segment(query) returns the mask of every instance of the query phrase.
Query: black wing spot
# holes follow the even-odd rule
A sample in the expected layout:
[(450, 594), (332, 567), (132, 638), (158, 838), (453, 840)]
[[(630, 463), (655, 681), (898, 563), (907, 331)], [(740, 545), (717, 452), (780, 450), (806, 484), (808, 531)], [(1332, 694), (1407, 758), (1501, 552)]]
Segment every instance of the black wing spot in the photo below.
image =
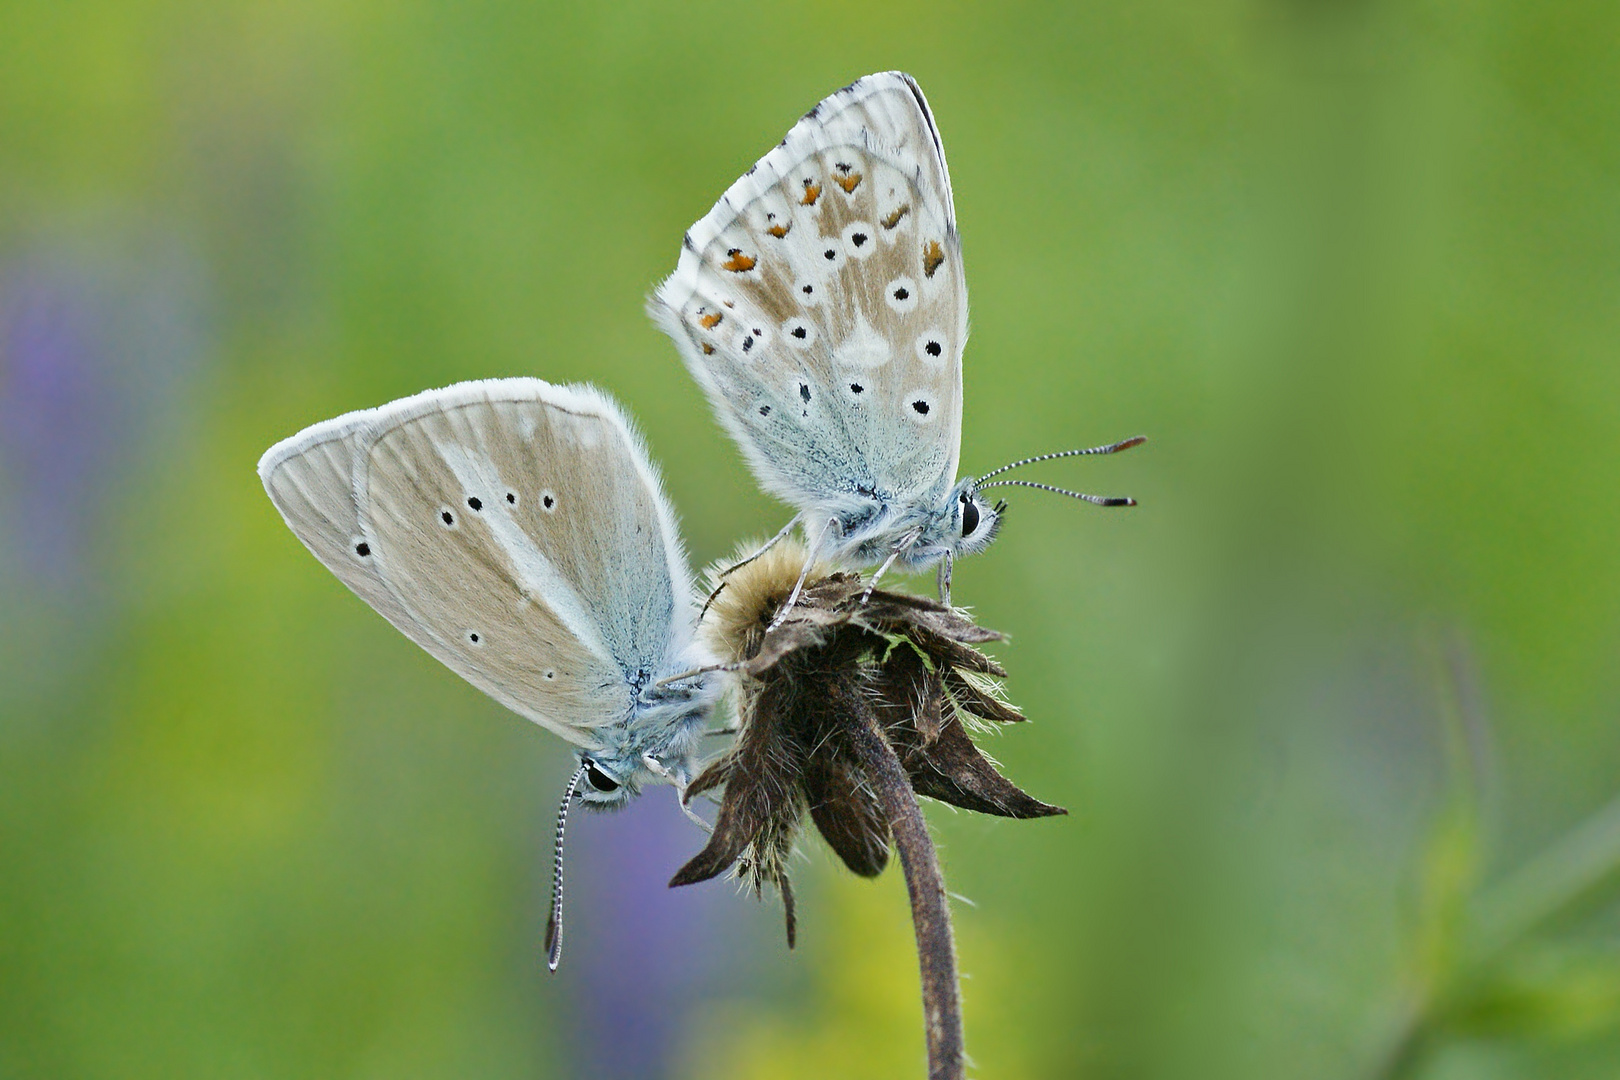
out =
[(517, 501), (517, 495), (513, 492), (508, 491), (505, 495), (505, 499), (509, 505), (516, 505)]
[(454, 523), (454, 515), (447, 509), (441, 511), (440, 516), (442, 523), (446, 526), (452, 526)]
[(809, 403), (811, 399), (811, 390), (807, 383), (799, 383), (799, 391), (802, 402)]
[(932, 357), (939, 357), (942, 353), (942, 346), (938, 341), (930, 340), (925, 346), (925, 352)]
[(851, 243), (858, 248), (864, 245), (869, 238), (864, 232), (857, 232), (851, 235)]
[(858, 383), (852, 383), (848, 386), (851, 392), (858, 395), (864, 392), (864, 386)]
[(812, 295), (814, 291), (813, 285), (808, 284), (802, 285), (802, 292), (806, 295)]
[(554, 508), (556, 501), (554, 496), (548, 493), (543, 496), (542, 503), (545, 509), (550, 510)]
[(476, 644), (480, 643), (480, 635), (475, 632), (470, 632), (468, 636), (471, 643)]
[(824, 258), (829, 261), (835, 260), (837, 256), (837, 249), (829, 248), (824, 251)]
[(745, 337), (742, 343), (742, 349), (745, 354), (750, 351), (756, 339), (751, 335)]
[(362, 541), (356, 544), (355, 549), (356, 554), (361, 557), (368, 557), (371, 553), (370, 547), (368, 543)]
[(768, 417), (772, 411), (770, 405), (765, 405), (760, 407), (758, 411), (760, 416), (764, 417)]
[(798, 339), (802, 340), (806, 339), (808, 335), (806, 327), (801, 325), (794, 328), (791, 332), (792, 336)]
[(910, 295), (909, 290), (903, 287), (898, 287), (893, 292), (894, 299), (898, 301), (904, 301), (908, 299)]
[(470, 509), (476, 512), (481, 511), (482, 507), (482, 501), (478, 497), (474, 496), (467, 499), (467, 503)]
[(912, 409), (920, 415), (926, 416), (930, 411), (930, 407), (927, 401), (919, 399), (911, 403)]

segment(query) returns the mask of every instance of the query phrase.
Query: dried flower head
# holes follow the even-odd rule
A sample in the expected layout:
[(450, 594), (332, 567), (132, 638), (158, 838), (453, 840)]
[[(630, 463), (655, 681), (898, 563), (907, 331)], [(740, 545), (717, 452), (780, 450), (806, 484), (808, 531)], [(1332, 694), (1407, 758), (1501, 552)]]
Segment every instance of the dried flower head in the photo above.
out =
[(731, 660), (739, 674), (737, 742), (692, 782), (686, 797), (725, 787), (710, 843), (673, 877), (672, 887), (708, 880), (732, 867), (759, 893), (768, 882), (782, 890), (791, 947), (794, 939), (794, 911), (786, 864), (805, 812), (846, 866), (861, 876), (876, 876), (888, 865), (892, 819), (884, 807), (866, 748), (874, 732), (893, 749), (914, 793), (983, 813), (1026, 819), (1067, 812), (1033, 798), (1006, 779), (970, 739), (970, 727), (1023, 720), (992, 680), (1006, 676), (999, 664), (975, 647), (1003, 636), (977, 626), (963, 611), (920, 597), (879, 590), (867, 595), (860, 575), (815, 568), (794, 609), (774, 629), (769, 627), (805, 564), (804, 548), (784, 542), (727, 577), (704, 618), (704, 629), (716, 653)]

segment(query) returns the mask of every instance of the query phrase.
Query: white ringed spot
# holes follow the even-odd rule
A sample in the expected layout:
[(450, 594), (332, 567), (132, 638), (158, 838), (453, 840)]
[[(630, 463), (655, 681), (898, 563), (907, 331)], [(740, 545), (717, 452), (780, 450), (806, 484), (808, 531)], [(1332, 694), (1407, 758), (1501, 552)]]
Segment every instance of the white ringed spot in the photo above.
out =
[(889, 282), (885, 287), (885, 300), (890, 309), (901, 315), (908, 314), (916, 308), (918, 301), (916, 282), (909, 277), (901, 276)]
[(863, 260), (877, 250), (876, 230), (870, 222), (854, 221), (845, 226), (841, 234), (841, 238), (845, 253), (852, 258)]
[(937, 417), (939, 412), (937, 395), (923, 388), (906, 393), (902, 398), (902, 407), (905, 417), (912, 422), (921, 425), (931, 424)]
[(927, 366), (936, 369), (944, 365), (948, 351), (948, 340), (944, 334), (931, 330), (919, 335), (915, 343), (915, 352), (918, 359)]

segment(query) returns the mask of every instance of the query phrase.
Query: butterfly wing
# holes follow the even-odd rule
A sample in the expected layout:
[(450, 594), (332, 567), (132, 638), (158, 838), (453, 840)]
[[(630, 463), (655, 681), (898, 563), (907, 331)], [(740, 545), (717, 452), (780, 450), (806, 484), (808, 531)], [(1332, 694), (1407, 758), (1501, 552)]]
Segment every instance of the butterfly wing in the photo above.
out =
[(598, 746), (592, 730), (628, 719), (640, 688), (677, 663), (691, 635), (691, 586), (672, 513), (641, 442), (613, 402), (589, 387), (556, 387), (531, 378), (463, 383), (322, 423), (271, 448), (259, 465), (265, 487), (290, 527), (323, 564), (411, 639), (495, 700), (580, 746)]
[(961, 356), (967, 332), (967, 305), (959, 238), (942, 144), (921, 90), (909, 76), (894, 71), (865, 77), (818, 104), (689, 231), (676, 269), (649, 304), (655, 322), (672, 337), (724, 426), (737, 439), (762, 486), (800, 509), (881, 495), (903, 504), (942, 495), (955, 478), (960, 445)]

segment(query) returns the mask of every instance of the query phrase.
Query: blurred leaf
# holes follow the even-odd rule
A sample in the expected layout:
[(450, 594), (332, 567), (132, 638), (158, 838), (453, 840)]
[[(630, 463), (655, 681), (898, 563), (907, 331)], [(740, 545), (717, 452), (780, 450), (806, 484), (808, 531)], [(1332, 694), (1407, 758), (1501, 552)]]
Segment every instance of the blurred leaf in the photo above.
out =
[(1527, 949), (1494, 968), (1491, 974), (1452, 1002), (1443, 1023), (1447, 1030), (1463, 1037), (1554, 1039), (1583, 1038), (1620, 1028), (1620, 947), (1610, 946), (1546, 946)]
[(1479, 900), (1476, 924), (1479, 950), (1487, 954), (1533, 933), (1620, 882), (1620, 798), (1616, 799), (1549, 848), (1484, 894)]

